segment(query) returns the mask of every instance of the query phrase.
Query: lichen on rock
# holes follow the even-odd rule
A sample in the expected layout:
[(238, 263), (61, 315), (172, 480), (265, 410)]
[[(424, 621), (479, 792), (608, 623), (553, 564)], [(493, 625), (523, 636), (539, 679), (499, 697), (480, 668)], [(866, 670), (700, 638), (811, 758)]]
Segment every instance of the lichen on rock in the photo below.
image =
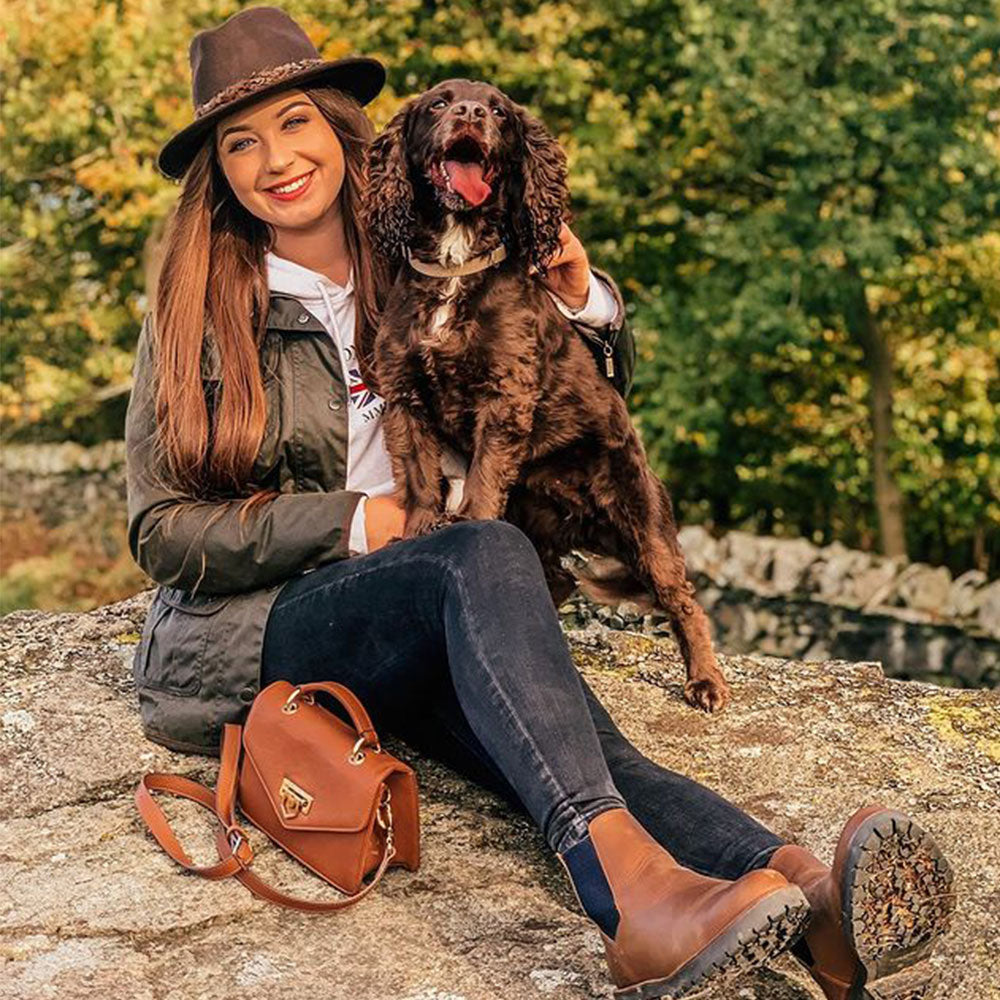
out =
[[(562, 869), (528, 816), (389, 735), (385, 745), (416, 768), (421, 792), (422, 856), (419, 872), (390, 871), (375, 893), (348, 910), (317, 916), (285, 910), (255, 899), (236, 881), (210, 882), (182, 872), (147, 834), (131, 800), (135, 784), (145, 770), (171, 771), (214, 786), (217, 760), (175, 754), (142, 738), (129, 665), (150, 598), (148, 592), (86, 614), (11, 613), (0, 620), (0, 762), (0, 889), (3, 917), (1, 998), (167, 997), (300, 996), (305, 982), (334, 1000), (574, 1000), (611, 996), (598, 933), (580, 910)], [(733, 690), (733, 704), (719, 716), (705, 716), (682, 702), (682, 661), (673, 640), (592, 625), (566, 634), (578, 666), (626, 735), (651, 759), (703, 781), (782, 834), (829, 858), (843, 820), (860, 804), (879, 800), (912, 814), (938, 838), (956, 868), (959, 903), (954, 926), (933, 961), (943, 975), (939, 1000), (983, 1000), (994, 995), (1000, 940), (1000, 692), (954, 691), (886, 679), (878, 664), (810, 663), (753, 655), (721, 657)], [(819, 994), (788, 956), (713, 996), (711, 1000), (818, 1000)], [(334, 891), (251, 829), (259, 873), (294, 893), (330, 899)], [(197, 864), (214, 859), (214, 836), (207, 812), (181, 800), (160, 798), (182, 842)]]

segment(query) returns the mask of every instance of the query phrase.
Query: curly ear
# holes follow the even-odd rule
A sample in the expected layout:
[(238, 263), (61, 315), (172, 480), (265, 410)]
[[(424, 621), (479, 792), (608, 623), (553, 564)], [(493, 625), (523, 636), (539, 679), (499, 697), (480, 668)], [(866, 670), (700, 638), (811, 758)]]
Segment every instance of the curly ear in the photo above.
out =
[(523, 255), (544, 274), (544, 262), (558, 250), (561, 224), (566, 213), (569, 197), (565, 154), (559, 144), (542, 123), (522, 107), (514, 104), (515, 120), (521, 141), (522, 150), (518, 165), (511, 177), (510, 201), (514, 240), (518, 255)]
[(414, 102), (411, 101), (399, 110), (367, 150), (365, 170), (365, 192), (362, 205), (361, 218), (370, 241), (376, 250), (390, 257), (400, 256), (410, 239), (414, 222), (413, 211), (413, 188), (408, 173), (406, 151), (410, 112)]

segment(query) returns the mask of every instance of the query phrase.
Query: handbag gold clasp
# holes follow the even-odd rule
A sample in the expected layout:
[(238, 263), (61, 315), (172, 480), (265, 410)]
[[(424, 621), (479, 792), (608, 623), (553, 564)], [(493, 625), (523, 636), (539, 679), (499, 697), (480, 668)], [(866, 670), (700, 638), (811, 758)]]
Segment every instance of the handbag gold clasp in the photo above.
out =
[[(390, 803), (391, 795), (391, 791), (388, 785), (383, 785), (383, 790), (384, 794), (381, 798), (376, 814), (376, 819), (380, 827), (384, 829), (390, 829), (392, 824), (392, 816)], [(387, 816), (383, 821), (382, 815), (383, 807)]]
[[(362, 735), (355, 743), (348, 757), (348, 761), (353, 765), (359, 765), (363, 762), (365, 755), (361, 748), (365, 743), (366, 737)], [(371, 748), (373, 753), (377, 754), (382, 752), (380, 743), (376, 742), (375, 746)]]
[[(386, 831), (386, 841), (385, 848), (387, 857), (392, 858), (396, 853), (394, 841), (393, 820), (390, 802), (391, 792), (388, 785), (383, 785), (384, 796), (380, 802), (376, 812), (376, 821), (381, 828)], [(383, 808), (385, 812), (385, 818), (382, 817)]]
[(283, 780), (279, 789), (280, 804), (283, 817), (287, 820), (292, 819), (301, 814), (306, 815), (310, 810), (314, 797), (286, 777)]
[[(295, 700), (301, 691), (301, 687), (295, 687), (293, 691), (291, 692), (282, 706), (281, 711), (286, 714), (293, 714), (298, 709), (298, 702)], [(315, 696), (311, 691), (303, 695), (301, 700), (306, 703), (311, 704), (315, 704)]]

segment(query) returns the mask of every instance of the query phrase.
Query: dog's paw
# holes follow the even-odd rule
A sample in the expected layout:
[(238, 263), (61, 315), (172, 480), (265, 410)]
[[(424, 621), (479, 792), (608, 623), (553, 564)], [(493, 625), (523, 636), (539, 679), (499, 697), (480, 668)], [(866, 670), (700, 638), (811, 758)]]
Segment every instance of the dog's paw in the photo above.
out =
[(453, 511), (444, 513), (429, 512), (424, 516), (414, 521), (412, 529), (407, 525), (407, 537), (416, 537), (434, 532), (453, 524), (473, 519)]
[(724, 708), (730, 699), (730, 687), (721, 675), (716, 678), (692, 679), (687, 681), (684, 688), (684, 698), (690, 705), (710, 713), (717, 712)]
[(407, 520), (404, 531), (404, 538), (416, 538), (430, 533), (441, 526), (440, 522), (441, 514), (433, 509), (421, 509), (413, 512)]
[(434, 523), (433, 530), (437, 530), (453, 524), (469, 521), (476, 520), (476, 519), (460, 513), (456, 511), (451, 511), (438, 516)]

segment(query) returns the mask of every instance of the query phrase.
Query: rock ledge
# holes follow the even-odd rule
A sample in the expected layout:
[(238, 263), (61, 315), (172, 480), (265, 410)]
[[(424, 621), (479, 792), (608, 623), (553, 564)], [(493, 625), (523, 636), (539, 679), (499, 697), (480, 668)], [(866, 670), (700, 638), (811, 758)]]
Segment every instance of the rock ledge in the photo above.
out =
[[(150, 592), (86, 614), (13, 613), (0, 620), (0, 762), (0, 891), (3, 901), (1, 998), (36, 998), (301, 997), (303, 991), (338, 1000), (572, 1000), (611, 996), (597, 931), (581, 913), (561, 868), (527, 817), (402, 743), (387, 740), (387, 746), (417, 769), (421, 790), (422, 860), (419, 872), (392, 871), (375, 894), (349, 910), (316, 917), (257, 902), (237, 882), (212, 883), (182, 873), (146, 833), (134, 809), (131, 790), (144, 770), (167, 770), (213, 784), (218, 764), (214, 759), (178, 755), (142, 739), (129, 664)], [(829, 859), (842, 820), (859, 804), (878, 799), (911, 813), (934, 832), (955, 865), (960, 896), (956, 923), (935, 961), (943, 977), (939, 1000), (995, 999), (1000, 932), (1000, 692), (960, 691), (887, 680), (877, 664), (813, 663), (749, 656), (723, 657), (735, 703), (718, 719), (699, 715), (680, 700), (682, 668), (674, 642), (594, 625), (568, 634), (578, 665), (627, 735), (651, 758), (709, 784), (776, 830)], [(821, 1000), (806, 977), (788, 957), (724, 990), (726, 1000)], [(300, 894), (329, 897), (331, 890), (256, 834), (259, 873)], [(215, 857), (208, 815), (192, 804), (162, 799), (185, 847), (199, 864)]]

